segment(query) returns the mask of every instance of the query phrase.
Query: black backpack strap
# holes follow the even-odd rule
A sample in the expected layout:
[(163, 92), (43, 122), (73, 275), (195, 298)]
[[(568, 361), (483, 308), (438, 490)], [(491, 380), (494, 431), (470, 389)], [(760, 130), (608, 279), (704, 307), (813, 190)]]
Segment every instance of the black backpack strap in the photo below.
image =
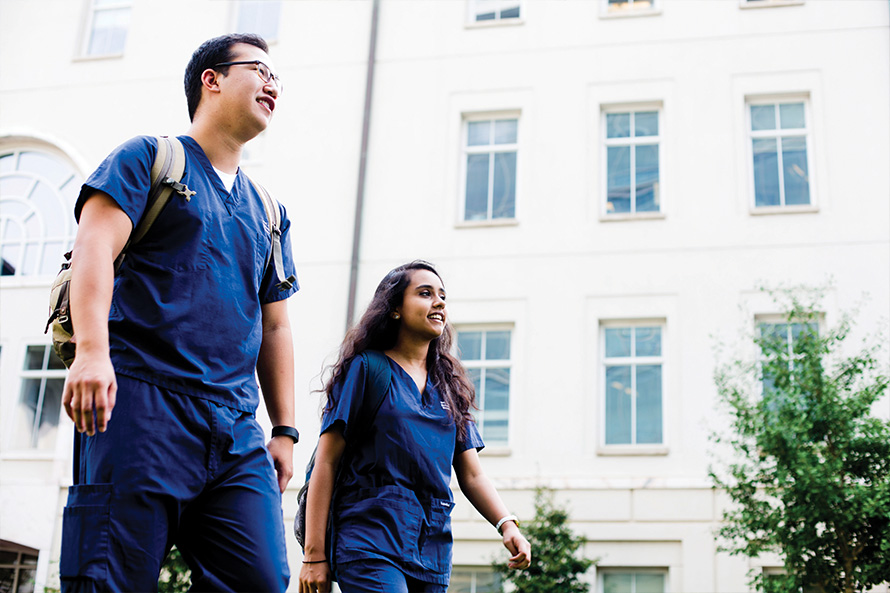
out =
[[(281, 221), (279, 205), (271, 196), (263, 186), (256, 182), (248, 176), (247, 178), (260, 196), (264, 207), (269, 225), (272, 241), (271, 257), (278, 282), (276, 285), (280, 291), (288, 290), (293, 286), (296, 281), (296, 277), (292, 275), (285, 277), (281, 244), (281, 234), (280, 227)], [(267, 258), (266, 267), (269, 263)]]
[(363, 351), (361, 355), (367, 365), (368, 375), (366, 382), (366, 390), (363, 398), (362, 407), (364, 419), (362, 423), (366, 429), (372, 425), (377, 413), (385, 398), (391, 382), (392, 372), (387, 356), (380, 351), (372, 350)]
[(117, 273), (130, 246), (136, 244), (144, 237), (169, 201), (173, 191), (182, 196), (188, 201), (196, 193), (181, 183), (185, 168), (185, 153), (181, 142), (176, 137), (157, 136), (157, 150), (151, 171), (151, 180), (146, 209), (137, 227), (133, 230), (127, 243), (115, 261), (114, 269)]

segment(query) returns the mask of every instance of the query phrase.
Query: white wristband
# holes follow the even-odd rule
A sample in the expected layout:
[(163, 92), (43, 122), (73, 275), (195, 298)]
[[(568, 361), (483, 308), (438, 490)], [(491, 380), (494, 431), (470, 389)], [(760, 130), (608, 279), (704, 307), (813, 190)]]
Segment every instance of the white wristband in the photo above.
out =
[(513, 521), (519, 527), (519, 521), (517, 516), (512, 514), (504, 517), (499, 520), (496, 525), (496, 530), (501, 534), (501, 528), (504, 523), (508, 521)]

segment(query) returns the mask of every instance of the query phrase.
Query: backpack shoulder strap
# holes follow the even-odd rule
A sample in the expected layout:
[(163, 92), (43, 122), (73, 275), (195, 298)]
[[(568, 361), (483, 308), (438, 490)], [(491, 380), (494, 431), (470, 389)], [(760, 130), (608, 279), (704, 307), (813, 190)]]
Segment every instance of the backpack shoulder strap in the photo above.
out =
[(391, 382), (392, 372), (387, 356), (378, 350), (366, 350), (361, 355), (367, 364), (368, 372), (367, 386), (365, 396), (371, 396), (363, 398), (363, 407), (367, 421), (363, 421), (365, 426), (372, 424), (375, 417), (386, 396)]
[(261, 198), (269, 225), (272, 239), (272, 249), (271, 258), (273, 262), (278, 282), (276, 286), (281, 291), (290, 289), (296, 281), (296, 277), (292, 275), (285, 277), (280, 237), (281, 237), (280, 226), (281, 222), (279, 205), (263, 186), (247, 176), (249, 181)]
[(196, 192), (190, 190), (187, 186), (181, 183), (185, 168), (185, 153), (181, 142), (176, 137), (157, 136), (157, 152), (152, 166), (150, 180), (150, 188), (147, 200), (147, 207), (137, 227), (133, 230), (127, 243), (115, 262), (115, 273), (119, 268), (129, 247), (137, 243), (144, 237), (169, 201), (173, 191), (184, 196), (188, 202)]

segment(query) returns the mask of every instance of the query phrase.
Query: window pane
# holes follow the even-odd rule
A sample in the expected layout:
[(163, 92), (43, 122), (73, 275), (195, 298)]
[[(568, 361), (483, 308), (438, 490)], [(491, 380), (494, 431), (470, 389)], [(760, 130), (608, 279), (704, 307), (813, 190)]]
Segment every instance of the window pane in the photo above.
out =
[(488, 216), (488, 195), (489, 161), (490, 155), (485, 154), (481, 155), (467, 155), (467, 176), (465, 220), (485, 220)]
[(636, 419), (637, 425), (637, 443), (644, 444), (662, 443), (662, 372), (661, 365), (639, 365), (637, 369), (637, 415)]
[(807, 160), (806, 137), (787, 137), (782, 139), (782, 160), (784, 172), (785, 205), (810, 204)]
[(55, 447), (55, 438), (59, 422), (64, 384), (64, 379), (56, 378), (58, 379), (46, 379), (39, 426), (36, 437), (36, 447), (41, 450), (53, 450)]
[(44, 359), (46, 350), (50, 346), (38, 345), (33, 346), (28, 346), (26, 352), (24, 370), (40, 370), (44, 369)]
[(665, 576), (662, 574), (656, 574), (638, 573), (636, 576), (636, 584), (635, 593), (664, 593), (664, 586)]
[(792, 103), (790, 104), (783, 104), (779, 105), (780, 123), (782, 129), (801, 129), (806, 127), (805, 120), (803, 103)]
[(490, 142), (492, 121), (484, 121), (480, 122), (468, 122), (468, 146), (490, 145)]
[(88, 49), (88, 55), (116, 54), (123, 52), (126, 40), (130, 17), (130, 8), (107, 9), (95, 12), (92, 31)]
[(606, 573), (603, 577), (603, 587), (604, 593), (632, 593), (632, 577), (633, 575), (625, 573)]
[(481, 393), (481, 369), (477, 368), (467, 368), (468, 377), (473, 384), (476, 395), (476, 403), (478, 407), (482, 408)]
[(493, 331), (487, 332), (486, 341), (486, 360), (508, 360), (510, 357), (510, 331)]
[(70, 176), (70, 172), (68, 168), (55, 159), (43, 153), (31, 151), (23, 151), (21, 154), (18, 169), (21, 171), (27, 171), (35, 175), (43, 178), (52, 185), (58, 186)]
[(659, 182), (659, 145), (641, 145), (635, 147), (636, 153), (636, 211), (647, 212), (659, 210), (659, 198), (658, 194)]
[(752, 130), (756, 131), (763, 130), (772, 130), (776, 129), (775, 114), (775, 105), (772, 104), (768, 105), (751, 105), (751, 120)]
[(634, 114), (635, 127), (635, 136), (654, 136), (658, 135), (658, 112), (653, 111), (651, 112), (638, 112)]
[(630, 137), (630, 113), (623, 113), (621, 114), (607, 114), (606, 118), (607, 128), (607, 138), (621, 138)]
[(481, 360), (481, 346), (482, 332), (466, 331), (460, 331), (458, 334), (458, 348), (461, 359), (465, 361), (470, 360)]
[(516, 169), (516, 152), (495, 153), (494, 177), (492, 218), (513, 218), (515, 214), (515, 191)]
[(44, 227), (41, 232), (36, 236), (47, 235), (64, 235), (66, 230), (66, 222), (69, 215), (67, 211), (66, 204), (60, 202), (58, 194), (52, 187), (41, 180), (36, 186), (31, 194), (30, 198), (35, 207), (41, 214)]
[(520, 14), (520, 8), (518, 4), (514, 7), (511, 7), (503, 9), (500, 14), (501, 19), (519, 18)]
[(240, 0), (238, 17), (237, 32), (258, 34), (267, 41), (277, 40), (281, 5), (281, 0)]
[(614, 366), (606, 368), (606, 422), (605, 439), (606, 444), (631, 444), (631, 370), (629, 366)]
[(619, 213), (630, 212), (630, 147), (626, 146), (607, 148), (607, 198), (608, 202), (607, 211), (611, 213)]
[(485, 369), (485, 404), (486, 420), (489, 420), (488, 411), (505, 411), (509, 409), (509, 397), (510, 369)]
[(778, 159), (776, 143), (776, 139), (769, 138), (767, 139), (753, 139), (753, 158), (755, 193), (755, 205), (759, 207), (766, 206), (780, 206), (780, 200), (778, 170)]
[(19, 449), (33, 448), (34, 444), (33, 439), (34, 422), (37, 416), (39, 403), (40, 391), (42, 380), (38, 378), (23, 379), (19, 403), (16, 410), (15, 429), (15, 437), (12, 446)]
[(606, 352), (606, 357), (629, 357), (631, 354), (631, 328), (609, 328), (605, 330)]
[(517, 139), (517, 134), (518, 122), (515, 118), (510, 120), (498, 120), (494, 122), (494, 144), (509, 144), (516, 143)]
[(648, 356), (661, 356), (661, 327), (639, 327), (635, 329), (635, 353), (637, 357)]
[(448, 593), (473, 593), (472, 583), (473, 577), (472, 571), (455, 569), (452, 572), (448, 589)]

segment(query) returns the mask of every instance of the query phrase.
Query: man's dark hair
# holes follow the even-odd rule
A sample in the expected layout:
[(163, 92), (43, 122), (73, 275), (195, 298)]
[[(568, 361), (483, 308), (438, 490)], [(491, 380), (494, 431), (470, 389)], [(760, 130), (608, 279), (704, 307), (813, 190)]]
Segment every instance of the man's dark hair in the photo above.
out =
[[(201, 75), (207, 69), (212, 69), (215, 65), (223, 62), (232, 61), (234, 53), (231, 49), (233, 45), (240, 43), (252, 45), (268, 53), (268, 46), (264, 39), (255, 34), (243, 33), (236, 33), (216, 37), (206, 41), (195, 50), (185, 70), (184, 83), (190, 120), (193, 120), (196, 111), (201, 98)], [(228, 73), (228, 66), (217, 68), (217, 71), (224, 75)]]

